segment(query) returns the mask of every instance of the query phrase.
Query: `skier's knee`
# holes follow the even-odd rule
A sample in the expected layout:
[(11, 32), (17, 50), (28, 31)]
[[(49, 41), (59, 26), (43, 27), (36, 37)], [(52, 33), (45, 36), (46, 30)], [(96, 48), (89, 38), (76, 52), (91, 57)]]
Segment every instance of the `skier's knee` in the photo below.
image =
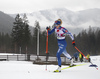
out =
[(58, 59), (60, 58), (60, 54), (58, 52), (56, 55)]

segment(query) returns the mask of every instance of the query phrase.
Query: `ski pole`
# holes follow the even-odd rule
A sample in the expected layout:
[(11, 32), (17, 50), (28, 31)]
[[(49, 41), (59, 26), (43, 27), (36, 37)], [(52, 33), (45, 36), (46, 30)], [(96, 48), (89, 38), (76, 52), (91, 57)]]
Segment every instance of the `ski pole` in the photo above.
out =
[(48, 31), (47, 29), (47, 33), (46, 42), (46, 55), (48, 52)]
[(47, 66), (48, 54), (48, 29), (47, 31), (46, 42), (46, 69), (47, 71)]
[[(88, 61), (88, 58), (75, 46), (73, 46), (85, 57)], [(90, 62), (92, 65), (94, 64), (90, 61)], [(98, 68), (96, 66), (95, 68), (98, 70)]]

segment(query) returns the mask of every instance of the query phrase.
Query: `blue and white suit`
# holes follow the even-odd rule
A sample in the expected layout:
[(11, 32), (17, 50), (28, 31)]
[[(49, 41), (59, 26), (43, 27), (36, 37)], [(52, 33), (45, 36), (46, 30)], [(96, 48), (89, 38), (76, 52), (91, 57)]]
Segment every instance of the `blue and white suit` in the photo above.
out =
[(55, 27), (50, 31), (49, 29), (48, 33), (49, 35), (53, 33), (55, 30), (55, 32), (57, 36), (58, 44), (59, 48), (56, 55), (58, 60), (58, 65), (61, 66), (61, 60), (60, 56), (62, 53), (69, 59), (73, 58), (68, 54), (66, 50), (67, 44), (66, 40), (65, 39), (65, 34), (67, 34), (72, 38), (70, 39), (74, 40), (74, 38), (72, 34), (66, 29), (65, 28), (60, 26), (58, 29)]

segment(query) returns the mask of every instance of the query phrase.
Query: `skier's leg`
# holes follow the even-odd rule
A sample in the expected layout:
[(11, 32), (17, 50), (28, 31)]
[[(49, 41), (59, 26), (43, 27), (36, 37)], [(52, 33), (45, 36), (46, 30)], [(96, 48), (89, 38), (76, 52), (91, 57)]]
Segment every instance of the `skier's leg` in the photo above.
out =
[(72, 57), (67, 53), (66, 49), (64, 49), (63, 53), (66, 57), (67, 58), (71, 60)]
[(61, 72), (61, 57), (60, 56), (64, 50), (64, 46), (63, 45), (59, 45), (59, 48), (56, 55), (58, 60), (58, 65), (59, 67), (53, 72)]
[(58, 60), (58, 65), (61, 66), (61, 59), (60, 55), (61, 55), (63, 51), (63, 47), (60, 46), (58, 50), (56, 55)]
[(58, 44), (59, 48), (56, 55), (58, 60), (58, 66), (59, 66), (57, 70), (53, 71), (56, 72), (61, 72), (61, 57), (60, 56), (63, 52), (67, 45), (66, 41), (64, 40), (62, 41), (58, 41)]
[(67, 58), (71, 60), (70, 66), (73, 66), (73, 59), (67, 52), (65, 48), (63, 52), (63, 53), (66, 57)]

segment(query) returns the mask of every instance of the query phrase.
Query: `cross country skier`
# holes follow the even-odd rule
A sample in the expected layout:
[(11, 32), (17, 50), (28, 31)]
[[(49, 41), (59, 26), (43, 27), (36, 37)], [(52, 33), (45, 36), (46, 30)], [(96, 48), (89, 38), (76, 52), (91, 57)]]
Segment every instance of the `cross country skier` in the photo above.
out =
[(59, 19), (55, 21), (54, 26), (55, 26), (50, 32), (49, 27), (45, 28), (48, 30), (48, 35), (49, 35), (51, 34), (55, 31), (57, 35), (58, 44), (59, 48), (56, 55), (58, 60), (58, 66), (60, 67), (56, 68), (58, 69), (53, 72), (61, 72), (61, 60), (60, 55), (63, 53), (67, 58), (71, 60), (71, 62), (70, 66), (73, 66), (73, 61), (72, 57), (68, 54), (66, 50), (67, 44), (66, 40), (65, 39), (65, 34), (67, 34), (71, 37), (72, 41), (72, 43), (75, 47), (75, 43), (73, 35), (66, 29), (63, 27), (61, 27), (62, 21), (63, 20)]

